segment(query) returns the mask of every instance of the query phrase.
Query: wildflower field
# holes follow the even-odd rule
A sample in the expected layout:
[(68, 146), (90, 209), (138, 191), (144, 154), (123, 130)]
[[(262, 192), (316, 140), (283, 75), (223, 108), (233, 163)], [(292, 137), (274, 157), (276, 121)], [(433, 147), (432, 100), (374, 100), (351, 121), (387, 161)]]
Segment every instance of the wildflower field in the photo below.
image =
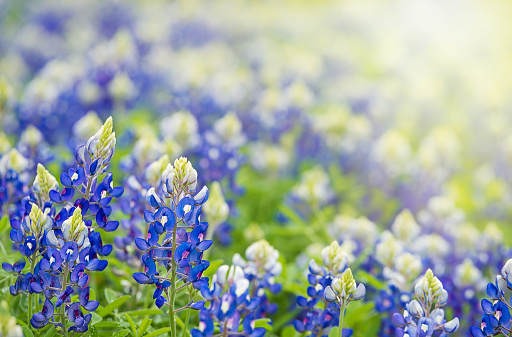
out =
[(512, 2), (505, 0), (258, 0), (73, 0), (0, 0), (0, 309), (0, 336), (217, 337), (239, 336), (300, 337), (382, 336), (423, 337), (512, 335), (512, 59)]

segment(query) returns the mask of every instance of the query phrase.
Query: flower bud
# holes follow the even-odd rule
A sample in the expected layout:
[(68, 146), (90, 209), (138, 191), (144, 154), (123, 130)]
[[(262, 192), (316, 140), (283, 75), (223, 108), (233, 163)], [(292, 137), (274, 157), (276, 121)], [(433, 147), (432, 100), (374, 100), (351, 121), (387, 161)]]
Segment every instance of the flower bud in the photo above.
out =
[(124, 102), (133, 99), (137, 94), (137, 90), (135, 86), (129, 76), (126, 73), (122, 72), (115, 75), (115, 76), (109, 84), (108, 87), (109, 94), (113, 97), (116, 102)]
[(324, 248), (321, 253), (322, 259), (325, 266), (334, 274), (341, 273), (346, 267), (348, 263), (349, 257), (347, 253), (343, 251), (337, 241), (333, 241), (330, 245)]
[(4, 174), (11, 169), (19, 173), (23, 172), (27, 169), (29, 164), (29, 160), (27, 159), (20, 153), (14, 147), (10, 151), (0, 158), (0, 174)]
[(313, 204), (323, 203), (329, 200), (333, 194), (330, 188), (330, 180), (328, 175), (321, 166), (317, 166), (305, 172), (302, 175), (300, 183), (294, 187), (294, 194), (304, 201)]
[(249, 271), (246, 273), (252, 273), (260, 277), (267, 273), (275, 276), (280, 274), (282, 270), (282, 266), (280, 262), (278, 262), (279, 256), (279, 252), (265, 240), (261, 240), (254, 243), (247, 248), (246, 253), (246, 257), (248, 261), (247, 267), (246, 267)]
[(213, 125), (214, 132), (223, 142), (236, 147), (242, 145), (245, 140), (244, 136), (242, 132), (242, 124), (235, 113), (229, 112), (221, 118), (216, 121)]
[(404, 242), (407, 242), (420, 233), (420, 228), (413, 215), (408, 209), (403, 209), (397, 216), (392, 226), (392, 230), (396, 237)]
[(0, 115), (1, 115), (8, 103), (12, 94), (12, 90), (8, 83), (6, 78), (2, 75), (0, 78)]
[(113, 132), (113, 122), (112, 117), (109, 117), (93, 137), (90, 138), (87, 143), (87, 148), (89, 153), (94, 161), (99, 159), (98, 167), (102, 166), (108, 162), (112, 156), (115, 150), (116, 141), (115, 132)]
[(167, 155), (163, 155), (157, 160), (151, 163), (146, 167), (145, 174), (146, 181), (152, 186), (158, 186), (161, 176), (161, 172), (163, 172), (166, 168), (169, 162), (169, 158)]
[(85, 140), (92, 134), (101, 128), (102, 124), (101, 120), (98, 116), (94, 111), (89, 111), (86, 115), (79, 119), (73, 126), (73, 132), (74, 136), (81, 140)]
[[(46, 212), (43, 212), (36, 204), (32, 204), (31, 210), (29, 214), (29, 219), (30, 223), (27, 229), (32, 235), (36, 237), (44, 231), (50, 229), (52, 225), (52, 219), (48, 218)], [(47, 213), (49, 210), (47, 208)]]
[[(162, 182), (164, 186), (164, 190), (170, 195), (176, 196), (180, 200), (186, 195), (195, 192), (197, 184), (197, 173), (185, 156), (180, 158), (175, 160), (173, 165), (169, 163), (162, 175)], [(176, 193), (180, 193), (180, 195), (175, 195)]]
[(376, 253), (375, 255), (377, 260), (384, 265), (391, 267), (394, 260), (396, 256), (402, 252), (403, 248), (401, 243), (396, 239), (392, 233), (386, 230), (382, 233), (380, 242), (377, 245), (375, 249)]
[(29, 125), (22, 134), (20, 138), (20, 143), (26, 145), (31, 148), (33, 148), (39, 145), (43, 140), (43, 136), (41, 132), (35, 127), (33, 125)]
[(198, 132), (198, 124), (197, 120), (190, 112), (184, 111), (174, 113), (170, 116), (163, 119), (160, 124), (161, 132), (165, 140), (171, 139), (177, 142), (183, 150), (191, 149), (199, 145), (200, 139)]
[(0, 133), (0, 155), (6, 153), (11, 147), (11, 145), (5, 133), (1, 132)]
[(207, 202), (202, 206), (202, 210), (206, 216), (209, 223), (214, 226), (222, 223), (226, 221), (229, 215), (229, 207), (224, 198), (221, 187), (218, 181), (212, 182), (211, 188), (209, 192), (209, 197)]
[(436, 300), (442, 293), (444, 289), (442, 284), (440, 280), (434, 275), (431, 269), (428, 269), (424, 275), (416, 285), (415, 290), (416, 296), (419, 298), (423, 298), (425, 302), (432, 302)]
[(417, 277), (421, 271), (423, 266), (422, 267), (421, 257), (406, 252), (402, 253), (395, 258), (393, 262), (395, 270), (396, 270), (402, 275), (403, 275), (406, 281), (407, 282)]
[(42, 199), (43, 203), (49, 200), (49, 193), (52, 189), (58, 191), (59, 187), (58, 183), (56, 179), (40, 162), (37, 166), (37, 173), (33, 185), (33, 190), (39, 194), (41, 199)]
[(84, 240), (88, 233), (88, 230), (83, 220), (80, 207), (76, 207), (74, 211), (72, 216), (65, 220), (62, 225), (62, 232), (66, 241), (74, 241), (79, 245), (83, 244)]

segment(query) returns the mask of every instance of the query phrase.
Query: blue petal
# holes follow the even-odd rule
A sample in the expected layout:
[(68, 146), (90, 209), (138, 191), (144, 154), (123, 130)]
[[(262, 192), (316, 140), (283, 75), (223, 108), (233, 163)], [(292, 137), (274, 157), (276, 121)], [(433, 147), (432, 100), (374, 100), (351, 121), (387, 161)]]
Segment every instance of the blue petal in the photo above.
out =
[(133, 274), (133, 278), (140, 284), (145, 284), (149, 282), (150, 280), (150, 279), (146, 274), (139, 272)]
[(151, 248), (148, 242), (145, 240), (141, 238), (136, 238), (135, 241), (136, 246), (142, 251), (146, 251), (150, 249)]
[(72, 181), (70, 177), (67, 173), (63, 172), (62, 172), (60, 176), (60, 178), (61, 184), (67, 187), (73, 186), (73, 185)]
[(109, 193), (112, 197), (117, 198), (119, 198), (124, 192), (124, 188), (122, 187), (114, 187)]

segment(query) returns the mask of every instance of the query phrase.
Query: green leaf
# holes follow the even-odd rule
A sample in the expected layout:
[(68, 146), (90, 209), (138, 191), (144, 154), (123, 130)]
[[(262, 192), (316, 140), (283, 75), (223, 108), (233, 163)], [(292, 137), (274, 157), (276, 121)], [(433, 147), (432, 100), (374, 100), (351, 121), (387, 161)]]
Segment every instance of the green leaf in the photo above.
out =
[(93, 326), (90, 327), (88, 332), (90, 337), (98, 337), (98, 333), (97, 329)]
[(89, 291), (89, 300), (92, 301), (96, 300), (96, 291), (95, 293), (94, 289), (90, 288)]
[(150, 325), (152, 321), (151, 319), (147, 318), (146, 318), (142, 320), (139, 326), (138, 335), (139, 336), (143, 336), (143, 335), (147, 329)]
[(0, 220), (0, 235), (2, 235), (9, 229), (10, 229), (9, 221), (9, 217), (8, 215), (4, 215)]
[(92, 325), (94, 325), (99, 322), (102, 321), (103, 318), (100, 316), (95, 312), (91, 312), (92, 317), (91, 319)]
[(281, 335), (281, 337), (293, 337), (297, 336), (297, 333), (294, 327), (292, 326), (287, 326), (282, 330)]
[(330, 331), (328, 336), (331, 337), (338, 337), (339, 331), (339, 327), (333, 327)]
[(381, 281), (374, 276), (367, 272), (361, 269), (359, 269), (355, 274), (355, 278), (359, 281), (363, 283), (372, 285), (374, 287), (380, 290), (383, 289), (387, 289), (387, 286), (385, 282)]
[(184, 323), (179, 317), (175, 316), (175, 317), (177, 324), (181, 327), (179, 328), (184, 328), (185, 324), (184, 326)]
[(99, 316), (104, 317), (111, 313), (117, 308), (127, 301), (127, 300), (132, 297), (130, 295), (126, 295), (116, 299), (106, 306), (97, 312)]
[(99, 329), (102, 328), (115, 328), (119, 326), (120, 325), (118, 322), (108, 321), (103, 321), (96, 323), (94, 326)]
[(45, 337), (51, 337), (55, 335), (56, 334), (56, 330), (55, 326), (52, 325), (50, 329), (48, 330), (44, 336)]
[(127, 329), (122, 329), (124, 330), (121, 330), (115, 333), (112, 337), (123, 337), (129, 334), (131, 332)]
[(125, 314), (125, 316), (128, 321), (130, 325), (134, 336), (137, 336), (137, 332), (135, 324), (131, 317), (127, 314)]
[(107, 288), (104, 290), (105, 298), (107, 299), (107, 303), (112, 303), (118, 296), (114, 290), (109, 288)]
[(169, 327), (165, 327), (167, 328), (163, 328), (156, 330), (155, 331), (144, 336), (145, 337), (151, 337), (160, 336), (172, 330), (171, 329), (170, 327)]
[(33, 333), (32, 332), (28, 327), (24, 326), (22, 326), (23, 333), (25, 337), (34, 337)]
[(121, 314), (127, 314), (131, 316), (146, 316), (144, 315), (151, 316), (160, 314), (164, 314), (163, 313), (160, 309), (143, 309), (139, 310), (128, 311), (120, 313)]
[(262, 318), (254, 321), (254, 328), (258, 328), (262, 327), (266, 329), (268, 331), (272, 331), (272, 327), (269, 323), (271, 322), (271, 319), (267, 318)]
[(211, 261), (210, 265), (207, 270), (204, 271), (203, 274), (204, 277), (208, 277), (211, 278), (216, 272), (219, 267), (223, 264), (224, 260), (220, 259), (215, 260)]
[(17, 323), (21, 326), (24, 327), (28, 327), (27, 323), (26, 323), (20, 319), (17, 319)]

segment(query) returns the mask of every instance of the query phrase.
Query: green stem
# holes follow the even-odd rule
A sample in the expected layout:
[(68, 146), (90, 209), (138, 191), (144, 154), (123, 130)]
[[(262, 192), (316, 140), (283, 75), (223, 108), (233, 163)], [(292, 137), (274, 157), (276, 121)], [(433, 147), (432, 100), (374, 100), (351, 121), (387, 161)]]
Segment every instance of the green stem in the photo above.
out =
[(177, 265), (174, 258), (176, 247), (176, 236), (177, 226), (175, 226), (173, 230), (172, 249), (172, 257), (173, 257), (171, 261), (172, 265), (171, 274), (171, 286), (169, 302), (169, 322), (171, 330), (169, 335), (172, 337), (177, 337), (176, 330), (176, 324), (174, 308), (175, 309), (176, 285)]
[[(29, 291), (28, 298), (28, 319), (27, 319), (29, 326), (32, 331), (35, 331), (35, 329), (32, 329), (32, 325), (31, 325), (30, 321), (33, 315), (32, 310), (32, 295)], [(31, 259), (31, 274), (33, 275), (35, 267), (35, 264), (37, 249), (32, 256)]]
[(340, 317), (339, 332), (338, 336), (341, 337), (342, 337), (343, 325), (344, 316), (345, 310), (345, 306), (343, 305), (344, 306), (340, 306)]
[[(188, 326), (190, 318), (190, 313), (191, 309), (190, 308), (186, 310), (186, 314), (185, 318), (183, 331), (182, 333), (182, 337), (186, 337), (188, 334)], [(189, 287), (189, 299), (188, 303), (190, 303), (192, 301), (193, 297), (193, 289), (192, 291)]]
[[(64, 335), (67, 336), (68, 336), (68, 334), (66, 326), (66, 319), (65, 304), (64, 302), (61, 306), (61, 312), (60, 319), (63, 326)], [(63, 277), (62, 290), (63, 292), (66, 288), (67, 280), (68, 268), (68, 264), (65, 264), (64, 268), (63, 269)]]

